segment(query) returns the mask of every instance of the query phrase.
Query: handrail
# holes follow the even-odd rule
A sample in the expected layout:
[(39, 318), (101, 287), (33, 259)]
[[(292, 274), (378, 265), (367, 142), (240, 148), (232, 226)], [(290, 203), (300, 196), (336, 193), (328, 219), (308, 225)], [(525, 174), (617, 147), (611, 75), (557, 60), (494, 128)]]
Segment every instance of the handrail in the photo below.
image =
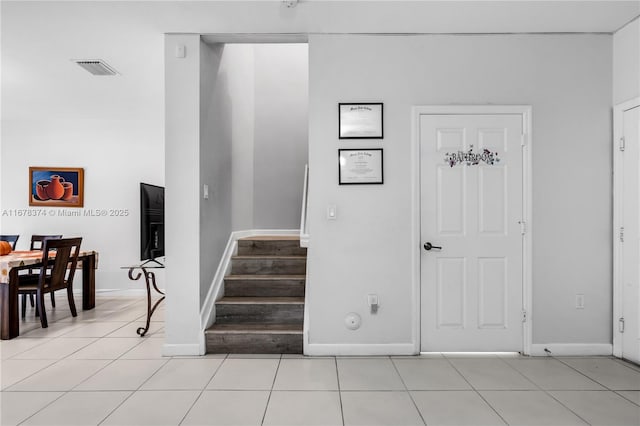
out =
[(309, 169), (308, 165), (305, 165), (304, 181), (303, 188), (302, 206), (301, 210), (300, 233), (300, 247), (308, 247), (310, 238), (308, 230), (308, 187)]

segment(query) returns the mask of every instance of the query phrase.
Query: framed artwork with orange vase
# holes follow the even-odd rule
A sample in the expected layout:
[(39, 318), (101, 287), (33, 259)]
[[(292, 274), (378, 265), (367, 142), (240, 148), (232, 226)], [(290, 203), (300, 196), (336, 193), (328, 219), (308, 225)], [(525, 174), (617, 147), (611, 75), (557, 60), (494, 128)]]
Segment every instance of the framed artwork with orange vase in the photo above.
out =
[(29, 167), (29, 206), (52, 207), (83, 207), (84, 203), (83, 195), (84, 191), (84, 168), (55, 167)]

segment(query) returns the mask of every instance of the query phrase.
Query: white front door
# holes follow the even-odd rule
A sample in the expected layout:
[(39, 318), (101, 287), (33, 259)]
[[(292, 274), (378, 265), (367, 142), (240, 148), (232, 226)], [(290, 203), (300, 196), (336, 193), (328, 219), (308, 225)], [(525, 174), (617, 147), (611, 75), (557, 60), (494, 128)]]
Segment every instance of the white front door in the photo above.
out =
[(621, 179), (622, 199), (620, 205), (621, 220), (618, 240), (621, 265), (620, 271), (621, 283), (622, 315), (618, 323), (619, 331), (622, 335), (622, 357), (640, 364), (640, 318), (639, 314), (640, 298), (640, 152), (639, 140), (640, 128), (640, 105), (636, 107), (624, 110), (622, 114), (622, 137), (624, 141), (620, 154), (621, 162), (618, 171)]
[(420, 164), (421, 244), (426, 246), (421, 252), (421, 351), (523, 351), (523, 201), (523, 114), (421, 114), (419, 118)]

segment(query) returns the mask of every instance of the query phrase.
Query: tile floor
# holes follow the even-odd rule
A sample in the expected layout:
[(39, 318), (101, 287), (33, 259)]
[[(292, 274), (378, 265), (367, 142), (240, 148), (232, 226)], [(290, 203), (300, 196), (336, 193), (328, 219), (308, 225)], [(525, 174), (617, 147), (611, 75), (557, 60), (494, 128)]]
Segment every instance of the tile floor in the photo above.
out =
[(81, 312), (77, 318), (70, 317), (64, 297), (59, 299), (56, 313), (49, 314), (50, 327), (42, 330), (30, 311), (21, 326), (21, 337), (0, 343), (1, 425), (314, 425), (585, 425), (640, 425), (640, 367), (612, 358), (532, 358), (503, 355), (474, 357), (436, 353), (420, 357), (369, 357), (357, 358), (329, 357), (217, 355), (163, 358), (160, 354), (163, 341), (163, 309), (156, 312), (148, 337), (140, 338), (134, 332), (144, 321), (145, 307), (144, 296), (100, 292), (95, 311)]

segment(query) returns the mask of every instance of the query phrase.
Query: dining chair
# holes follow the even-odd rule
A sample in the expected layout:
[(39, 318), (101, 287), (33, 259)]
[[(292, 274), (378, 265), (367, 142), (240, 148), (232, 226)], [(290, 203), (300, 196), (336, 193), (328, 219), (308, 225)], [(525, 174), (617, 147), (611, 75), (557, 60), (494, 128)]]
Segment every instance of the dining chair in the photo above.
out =
[[(82, 237), (77, 238), (53, 239), (44, 239), (42, 247), (42, 266), (38, 275), (26, 275), (18, 277), (18, 294), (25, 294), (35, 295), (36, 301), (36, 311), (39, 315), (42, 328), (48, 328), (46, 313), (44, 306), (44, 294), (66, 289), (70, 309), (73, 317), (77, 316), (73, 293), (73, 280), (77, 265)], [(26, 316), (26, 299), (22, 298), (22, 319)]]
[(0, 241), (5, 241), (10, 243), (12, 247), (12, 251), (16, 249), (16, 245), (19, 238), (19, 235), (0, 235)]
[[(63, 235), (40, 235), (36, 234), (31, 236), (30, 250), (41, 250), (45, 239), (61, 239)], [(39, 269), (29, 269), (28, 272), (29, 275), (34, 275), (36, 278), (39, 274)], [(53, 307), (55, 307), (55, 296), (53, 292), (51, 292), (51, 302)], [(33, 295), (29, 294), (30, 303), (31, 307), (34, 307), (34, 300)], [(25, 303), (24, 300), (27, 295), (23, 293), (23, 304)]]

